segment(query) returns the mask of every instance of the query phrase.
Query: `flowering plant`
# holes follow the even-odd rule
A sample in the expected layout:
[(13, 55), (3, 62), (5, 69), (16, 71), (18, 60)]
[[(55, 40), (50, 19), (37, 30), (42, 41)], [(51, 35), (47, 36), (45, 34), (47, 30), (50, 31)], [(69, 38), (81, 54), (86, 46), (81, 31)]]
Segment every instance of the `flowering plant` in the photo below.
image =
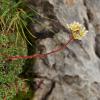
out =
[(88, 32), (85, 27), (81, 24), (77, 22), (74, 22), (70, 24), (67, 24), (67, 28), (71, 31), (72, 35), (70, 39), (69, 38), (69, 42), (68, 40), (67, 43), (60, 47), (54, 50), (52, 50), (52, 51), (45, 54), (34, 54), (30, 56), (13, 56), (9, 57), (10, 60), (23, 59), (27, 59), (38, 58), (42, 58), (46, 57), (51, 54), (55, 54), (54, 53), (62, 50), (67, 47), (70, 42), (73, 42), (71, 41), (78, 39), (76, 40), (81, 40), (86, 34)]

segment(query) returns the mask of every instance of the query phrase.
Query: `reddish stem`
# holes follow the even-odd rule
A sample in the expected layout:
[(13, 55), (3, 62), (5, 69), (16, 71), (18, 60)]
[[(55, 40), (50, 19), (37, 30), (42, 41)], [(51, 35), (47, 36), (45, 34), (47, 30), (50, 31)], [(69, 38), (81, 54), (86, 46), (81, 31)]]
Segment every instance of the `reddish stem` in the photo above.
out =
[(6, 96), (4, 96), (3, 100), (6, 100)]
[(7, 59), (10, 60), (23, 59), (27, 59), (38, 58), (42, 58), (47, 57), (47, 56), (55, 53), (62, 50), (67, 47), (70, 42), (74, 40), (73, 37), (71, 37), (68, 42), (59, 48), (56, 49), (52, 51), (45, 54), (34, 54), (30, 56), (11, 56)]

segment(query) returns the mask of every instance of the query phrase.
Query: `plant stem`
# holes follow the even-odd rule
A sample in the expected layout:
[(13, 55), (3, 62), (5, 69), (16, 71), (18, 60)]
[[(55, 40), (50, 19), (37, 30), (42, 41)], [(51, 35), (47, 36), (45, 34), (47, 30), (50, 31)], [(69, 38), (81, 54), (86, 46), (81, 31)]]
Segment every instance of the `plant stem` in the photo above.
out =
[(39, 58), (44, 58), (48, 56), (49, 55), (53, 54), (62, 50), (68, 46), (68, 44), (74, 40), (73, 37), (70, 37), (70, 38), (67, 43), (62, 46), (61, 47), (54, 50), (50, 52), (43, 54), (35, 54), (28, 56), (11, 56), (7, 59), (9, 60), (13, 60), (22, 59), (26, 59)]

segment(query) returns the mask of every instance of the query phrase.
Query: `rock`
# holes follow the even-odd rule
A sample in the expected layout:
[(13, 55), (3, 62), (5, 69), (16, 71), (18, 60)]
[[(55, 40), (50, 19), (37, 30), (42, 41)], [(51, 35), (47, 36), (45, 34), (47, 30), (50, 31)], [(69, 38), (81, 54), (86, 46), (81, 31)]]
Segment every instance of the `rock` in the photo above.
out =
[[(40, 94), (42, 92), (37, 90), (36, 93), (43, 95), (39, 99), (38, 96), (40, 95), (35, 95), (32, 99), (37, 98), (36, 100), (100, 100), (100, 40), (99, 42), (100, 36), (100, 10), (99, 12), (100, 6), (100, 1), (98, 0), (33, 0), (32, 3), (36, 8), (39, 13), (43, 16), (48, 17), (46, 18), (43, 17), (43, 20), (40, 20), (45, 27), (46, 32), (51, 31), (49, 32), (54, 33), (52, 37), (46, 37), (38, 40), (37, 42), (37, 46), (41, 46), (41, 44), (44, 48), (43, 50), (39, 49), (38, 48), (37, 52), (46, 53), (51, 51), (58, 47), (62, 44), (67, 42), (70, 34), (66, 28), (67, 24), (72, 22), (75, 21), (79, 22), (84, 25), (89, 32), (88, 32), (87, 36), (80, 41), (75, 41), (71, 43), (63, 50), (52, 55), (50, 55), (45, 58), (41, 59), (37, 59), (35, 65), (33, 65), (33, 72), (37, 73), (41, 76), (44, 81), (46, 80), (52, 82), (50, 83), (50, 87), (46, 88), (47, 85), (48, 87), (48, 81), (47, 84), (46, 82), (44, 87), (42, 87), (42, 91), (45, 93)], [(52, 86), (53, 82), (55, 82), (55, 86)], [(41, 30), (42, 31), (45, 29)]]

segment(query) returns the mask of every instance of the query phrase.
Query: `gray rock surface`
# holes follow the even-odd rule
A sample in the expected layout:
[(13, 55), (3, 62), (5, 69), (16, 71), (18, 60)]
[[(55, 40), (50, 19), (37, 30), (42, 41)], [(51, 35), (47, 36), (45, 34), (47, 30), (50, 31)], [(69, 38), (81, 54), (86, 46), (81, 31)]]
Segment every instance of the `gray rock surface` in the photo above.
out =
[(37, 52), (46, 53), (51, 51), (56, 48), (58, 48), (62, 44), (67, 42), (69, 38), (69, 34), (66, 30), (66, 24), (70, 23), (74, 21), (77, 21), (84, 25), (87, 29), (89, 31), (87, 35), (80, 41), (76, 41), (69, 44), (67, 48), (63, 50), (52, 55), (47, 56), (47, 57), (42, 59), (38, 59), (33, 67), (33, 71), (34, 71), (40, 75), (41, 77), (37, 79), (43, 80), (43, 83), (40, 89), (37, 90), (34, 95), (33, 100), (100, 100), (100, 0), (34, 0), (33, 4), (41, 15), (50, 18), (51, 18), (55, 20), (51, 20), (46, 18), (40, 19), (44, 26), (44, 29), (37, 25), (35, 25), (35, 29), (42, 31), (44, 30), (47, 32), (51, 30), (55, 31), (54, 32), (54, 35), (52, 37), (48, 37), (41, 39), (40, 38), (37, 42), (37, 46), (42, 46), (45, 48), (43, 49), (38, 49)]

